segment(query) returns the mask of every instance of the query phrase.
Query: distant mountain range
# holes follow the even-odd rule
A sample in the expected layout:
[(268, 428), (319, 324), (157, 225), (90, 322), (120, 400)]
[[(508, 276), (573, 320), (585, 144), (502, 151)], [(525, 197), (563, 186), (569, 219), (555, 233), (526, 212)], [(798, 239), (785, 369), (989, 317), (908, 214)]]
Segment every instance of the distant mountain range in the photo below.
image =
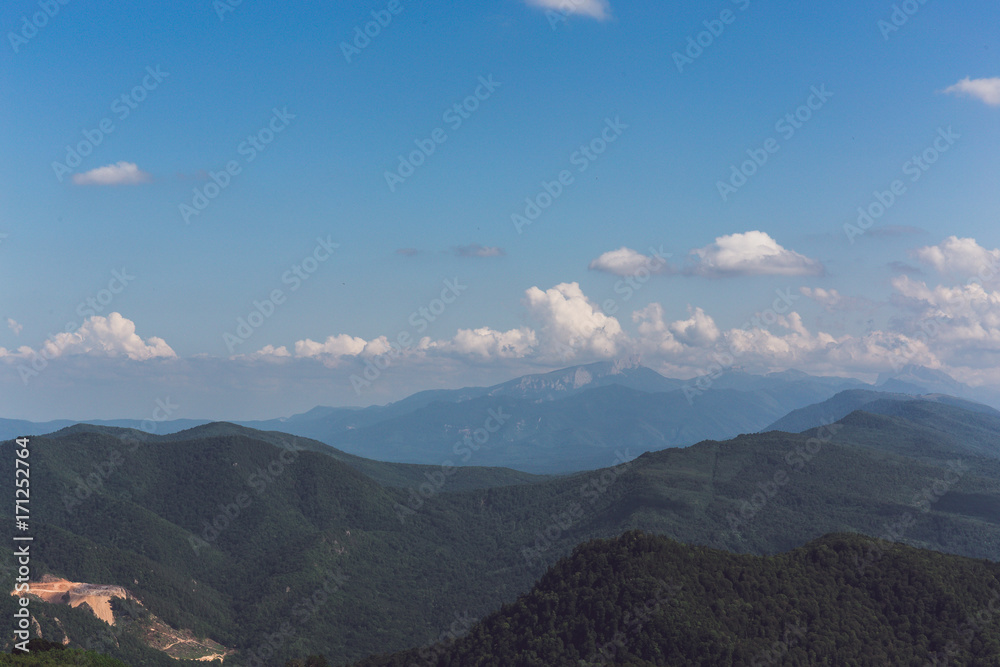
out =
[[(859, 389), (843, 391), (824, 401), (791, 412), (763, 429), (764, 431), (779, 430), (789, 432), (800, 432), (820, 425), (824, 420), (837, 420), (860, 408), (872, 413), (889, 414), (898, 409), (897, 404), (915, 400), (915, 395), (907, 393), (896, 393)], [(971, 411), (1000, 418), (1000, 412), (989, 406), (947, 395), (929, 394), (918, 395), (920, 400), (941, 403), (958, 407)]]
[[(603, 469), (543, 479), (504, 469), (421, 466), (365, 460), (310, 439), (218, 422), (167, 436), (102, 426), (78, 425), (32, 440), (32, 472), (33, 573), (102, 586), (121, 586), (172, 629), (235, 650), (234, 664), (247, 664), (274, 630), (274, 618), (291, 619), (268, 664), (283, 664), (285, 658), (323, 653), (337, 666), (372, 654), (430, 644), (461, 617), (466, 628), (540, 583), (556, 581), (544, 571), (583, 542), (641, 528), (682, 542), (741, 553), (776, 554), (830, 533), (852, 532), (973, 558), (1000, 559), (1000, 424), (993, 413), (940, 400), (887, 401), (889, 415), (855, 410), (834, 423), (798, 433), (771, 431), (644, 454), (633, 460), (608, 460)], [(110, 637), (106, 651), (130, 664), (177, 664), (143, 642), (145, 625), (108, 627), (86, 610), (35, 601), (31, 609), (47, 639), (84, 647), (92, 637)], [(612, 399), (585, 390), (567, 399), (518, 405), (544, 405), (599, 396), (579, 406), (582, 413)], [(0, 444), (0, 479), (14, 480), (12, 442)], [(592, 390), (659, 401), (671, 392), (642, 393), (618, 385)], [(938, 582), (923, 590), (954, 590), (945, 573), (966, 565), (960, 564), (927, 571)], [(720, 599), (736, 620), (754, 602)], [(629, 603), (607, 601), (608, 619), (628, 611)], [(821, 564), (834, 557), (818, 545), (807, 554)], [(712, 567), (685, 581), (717, 582)], [(600, 587), (600, 575), (583, 572), (580, 585)], [(16, 600), (0, 595), (0, 614), (11, 614)], [(791, 589), (766, 595), (769, 601), (805, 594)], [(891, 559), (870, 566), (893, 579)], [(453, 410), (451, 403), (433, 403), (423, 409)], [(731, 571), (756, 561), (725, 564)], [(875, 584), (874, 596), (889, 595)]]
[[(517, 378), (494, 386), (420, 392), (388, 405), (363, 408), (316, 407), (308, 412), (281, 419), (237, 422), (241, 425), (265, 431), (278, 431), (317, 440), (356, 456), (405, 463), (506, 467), (537, 474), (563, 473), (606, 466), (627, 449), (632, 455), (765, 430), (800, 431), (816, 425), (815, 415), (795, 412), (849, 390), (861, 390), (816, 409), (841, 417), (878, 397), (872, 386), (851, 378), (813, 376), (793, 370), (755, 376), (735, 369), (687, 381), (667, 378), (633, 360), (589, 364)], [(881, 375), (876, 386), (891, 396), (947, 393), (965, 397), (977, 393), (939, 371), (909, 365), (893, 376)], [(49, 433), (74, 423), (66, 420), (40, 423), (0, 419), (0, 438)], [(187, 419), (155, 423), (156, 433), (168, 434), (210, 422)], [(151, 423), (134, 420), (95, 420), (90, 424), (149, 430)]]

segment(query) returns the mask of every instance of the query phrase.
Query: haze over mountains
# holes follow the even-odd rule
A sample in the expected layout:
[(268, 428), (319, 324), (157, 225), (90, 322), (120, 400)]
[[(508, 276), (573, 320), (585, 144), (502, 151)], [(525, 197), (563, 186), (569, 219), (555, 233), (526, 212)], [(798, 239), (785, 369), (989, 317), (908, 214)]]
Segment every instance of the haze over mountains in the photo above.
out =
[[(895, 376), (882, 375), (874, 387), (852, 378), (818, 377), (793, 370), (757, 376), (733, 369), (688, 381), (667, 378), (633, 360), (601, 362), (517, 378), (494, 386), (420, 392), (392, 404), (362, 408), (319, 407), (287, 418), (237, 423), (261, 430), (279, 431), (317, 440), (357, 456), (394, 462), (507, 467), (533, 473), (560, 473), (606, 466), (627, 449), (633, 457), (643, 452), (772, 429), (799, 431), (818, 425), (814, 417), (785, 417), (794, 411), (828, 399), (845, 390), (865, 390), (832, 412), (839, 418), (868, 401), (862, 399), (890, 389), (897, 396), (939, 393), (944, 388), (953, 396), (980, 396), (976, 391), (937, 371), (907, 365)], [(181, 431), (210, 421), (188, 419), (159, 421), (97, 420), (86, 423), (144, 430), (164, 434)], [(75, 423), (68, 421), (36, 423), (0, 418), (0, 438), (51, 432)]]
[[(124, 588), (174, 634), (194, 637), (232, 653), (234, 664), (249, 664), (278, 617), (294, 620), (273, 651), (276, 661), (321, 652), (340, 665), (377, 653), (427, 645), (461, 625), (461, 633), (532, 587), (558, 559), (586, 540), (614, 537), (638, 528), (690, 544), (762, 555), (792, 550), (831, 532), (868, 535), (847, 548), (861, 560), (851, 566), (892, 578), (884, 568), (895, 562), (886, 540), (971, 558), (1000, 559), (1000, 417), (990, 408), (943, 397), (874, 399), (836, 420), (829, 414), (804, 434), (772, 431), (643, 454), (632, 460), (610, 458), (601, 469), (545, 479), (499, 468), (426, 466), (368, 460), (301, 437), (220, 422), (172, 434), (154, 435), (106, 426), (78, 425), (32, 440), (33, 482), (40, 491), (32, 510), (40, 545), (34, 571), (75, 582)], [(88, 611), (38, 602), (31, 607), (47, 637), (79, 646), (107, 631)], [(137, 619), (114, 629), (106, 651), (130, 663), (169, 664), (171, 660), (143, 641), (149, 621)], [(930, 637), (940, 625), (974, 603), (962, 596), (956, 610), (938, 618), (912, 617)], [(594, 391), (624, 393), (631, 399), (669, 395), (609, 385), (560, 400), (583, 400)], [(772, 629), (761, 628), (760, 641), (731, 649), (750, 653), (775, 640)], [(11, 442), (5, 442), (0, 475), (12, 480)], [(694, 628), (673, 628), (683, 639), (704, 645)], [(451, 417), (452, 403), (429, 403), (415, 412), (433, 409)], [(585, 615), (580, 630), (595, 641), (602, 636)], [(547, 406), (561, 401), (521, 401), (516, 406)], [(321, 589), (323, 604), (302, 605)], [(938, 639), (912, 650), (937, 651)], [(513, 399), (480, 395), (464, 402)], [(883, 598), (895, 609), (907, 596)], [(629, 606), (617, 604), (607, 614), (624, 614)], [(600, 574), (584, 569), (576, 575), (584, 580)], [(850, 390), (830, 405), (852, 400)], [(598, 400), (580, 405), (598, 411)]]
[[(800, 606), (831, 571), (810, 569), (816, 558), (855, 575), (857, 604), (843, 618), (869, 615), (871, 635), (838, 652), (847, 635), (810, 621), (796, 656), (838, 655), (850, 660), (867, 645), (897, 658), (939, 654), (955, 634), (946, 623), (979, 602), (971, 592), (941, 594), (940, 571), (976, 569), (959, 557), (1000, 560), (1000, 410), (964, 398), (925, 391), (946, 382), (936, 374), (907, 368), (894, 387), (920, 393), (878, 391), (856, 380), (785, 372), (759, 376), (733, 371), (689, 382), (666, 378), (634, 362), (589, 364), (485, 387), (423, 392), (393, 404), (361, 409), (320, 407), (288, 419), (241, 423), (156, 422), (156, 434), (108, 423), (74, 424), (32, 439), (32, 483), (41, 491), (31, 507), (39, 550), (33, 571), (92, 590), (125, 591), (110, 601), (116, 624), (109, 629), (84, 606), (69, 608), (54, 600), (31, 602), (40, 633), (54, 642), (101, 651), (131, 664), (177, 664), (176, 659), (225, 656), (227, 665), (281, 664), (289, 658), (323, 654), (335, 664), (404, 665), (433, 656), (427, 664), (554, 664), (591, 655), (620, 635), (607, 635), (566, 575), (575, 581), (603, 580), (600, 552), (630, 543), (629, 553), (614, 555), (642, 581), (628, 599), (653, 595), (644, 549), (688, 564), (676, 602), (656, 608), (617, 650), (639, 665), (721, 659), (744, 665), (783, 638), (783, 630), (748, 609), (777, 604), (773, 583), (754, 560), (699, 550), (699, 545), (741, 554), (771, 555), (798, 549), (763, 565), (801, 573)], [(898, 588), (898, 568), (925, 567), (925, 583), (910, 592), (941, 597), (949, 611), (934, 615), (910, 613), (911, 635), (885, 620), (906, 610), (908, 592), (876, 599), (882, 582)], [(587, 540), (614, 538), (638, 529), (692, 546), (670, 546), (660, 537), (581, 546), (570, 561), (558, 561)], [(692, 595), (721, 566), (738, 591), (724, 614), (704, 596), (732, 595), (721, 579)], [(621, 600), (601, 603), (612, 627), (635, 621)], [(975, 659), (1000, 654), (993, 644), (978, 643), (954, 653)], [(294, 620), (270, 649), (261, 643), (278, 617)], [(676, 621), (678, 599), (702, 622), (702, 630)], [(892, 549), (892, 541), (949, 554), (931, 557)], [(6, 441), (0, 475), (13, 479), (11, 442)], [(724, 630), (734, 622), (758, 638), (748, 642)], [(538, 600), (559, 600), (558, 616), (548, 619)], [(622, 581), (592, 593), (618, 600)], [(792, 624), (801, 611), (787, 608), (777, 616)]]

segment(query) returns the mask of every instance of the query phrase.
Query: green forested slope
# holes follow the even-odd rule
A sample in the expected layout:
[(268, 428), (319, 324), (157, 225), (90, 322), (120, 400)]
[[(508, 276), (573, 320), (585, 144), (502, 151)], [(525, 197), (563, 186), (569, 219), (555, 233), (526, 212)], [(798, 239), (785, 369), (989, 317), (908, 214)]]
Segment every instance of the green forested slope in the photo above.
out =
[(402, 667), (416, 664), (440, 667), (542, 667), (610, 664), (649, 667), (656, 665), (831, 665), (937, 665), (946, 658), (956, 665), (1000, 665), (1000, 565), (896, 545), (886, 545), (878, 559), (867, 563), (873, 540), (855, 535), (830, 535), (780, 556), (758, 557), (683, 545), (661, 537), (631, 531), (614, 540), (586, 543), (555, 565), (530, 592), (485, 619), (463, 637), (434, 646), (361, 661), (356, 667)]
[[(382, 485), (348, 464), (316, 451), (289, 451), (276, 446), (275, 436), (218, 424), (203, 437), (152, 437), (137, 444), (114, 434), (80, 429), (32, 440), (32, 524), (38, 548), (32, 564), (36, 578), (45, 572), (77, 581), (125, 586), (163, 621), (236, 649), (235, 665), (270, 649), (271, 660), (322, 653), (335, 665), (374, 653), (424, 644), (442, 635), (459, 619), (481, 618), (530, 588), (552, 563), (583, 541), (643, 528), (688, 543), (762, 555), (786, 551), (829, 532), (858, 532), (951, 553), (997, 560), (1000, 546), (1000, 461), (976, 457), (974, 451), (948, 449), (957, 459), (919, 456), (935, 443), (909, 442), (895, 430), (901, 421), (872, 421), (858, 413), (839, 427), (800, 435), (774, 432), (646, 454), (629, 462), (608, 458), (608, 468), (535, 483), (463, 490), (446, 470), (421, 468), (403, 488)], [(849, 445), (848, 432), (859, 420), (867, 424), (864, 446)], [(9, 443), (0, 447), (0, 479), (11, 479)], [(70, 645), (85, 647), (90, 630), (81, 625)], [(108, 652), (127, 661), (138, 653), (120, 646)], [(55, 613), (37, 602), (41, 617)]]

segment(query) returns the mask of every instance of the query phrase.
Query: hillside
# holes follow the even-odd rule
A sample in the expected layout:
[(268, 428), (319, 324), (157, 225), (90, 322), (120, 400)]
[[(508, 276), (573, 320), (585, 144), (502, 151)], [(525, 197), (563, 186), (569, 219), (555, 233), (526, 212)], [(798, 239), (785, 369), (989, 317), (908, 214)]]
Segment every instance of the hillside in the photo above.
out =
[(794, 410), (780, 419), (765, 427), (763, 431), (777, 430), (796, 433), (819, 426), (825, 421), (838, 420), (855, 410), (862, 409), (873, 413), (894, 414), (903, 408), (898, 403), (908, 403), (916, 401), (942, 404), (998, 418), (992, 425), (1000, 424), (1000, 411), (985, 405), (943, 394), (928, 394), (917, 396), (911, 394), (895, 393), (862, 389), (852, 389), (840, 392), (824, 401)]
[[(398, 487), (382, 484), (328, 453), (308, 450), (300, 440), (224, 424), (201, 427), (191, 433), (137, 439), (132, 432), (78, 427), (32, 441), (33, 519), (37, 543), (45, 545), (32, 562), (36, 574), (126, 588), (167, 625), (235, 649), (234, 664), (245, 664), (260, 648), (260, 635), (273, 631), (274, 617), (292, 618), (291, 632), (274, 651), (276, 659), (323, 653), (335, 664), (433, 641), (460, 616), (479, 619), (529, 589), (551, 564), (585, 540), (614, 537), (631, 528), (652, 531), (688, 543), (756, 554), (777, 554), (830, 532), (857, 532), (964, 556), (1000, 560), (1000, 460), (978, 457), (973, 449), (948, 450), (953, 457), (904, 456), (908, 443), (900, 428), (925, 428), (904, 418), (856, 413), (834, 427), (801, 434), (770, 432), (648, 453), (632, 460), (628, 450), (607, 458), (603, 469), (525, 484), (466, 489), (450, 485), (458, 474), (441, 467), (402, 473), (414, 483)], [(60, 618), (74, 646), (84, 647), (100, 621), (83, 610), (38, 604), (39, 623), (53, 633)], [(119, 637), (111, 654), (124, 660), (153, 660), (142, 648)], [(11, 455), (0, 460), (0, 475), (10, 480)], [(850, 429), (870, 439), (851, 443)]]
[(527, 594), (483, 620), (463, 637), (434, 646), (361, 661), (355, 667), (405, 667), (413, 664), (472, 667), (540, 667), (554, 665), (732, 665), (736, 667), (769, 664), (810, 665), (914, 665), (933, 664), (994, 665), (1000, 663), (1000, 565), (889, 544), (879, 545), (880, 558), (861, 568), (877, 543), (857, 535), (829, 535), (790, 552), (770, 557), (746, 556), (679, 544), (665, 538), (631, 531), (616, 539), (583, 544), (549, 570)]

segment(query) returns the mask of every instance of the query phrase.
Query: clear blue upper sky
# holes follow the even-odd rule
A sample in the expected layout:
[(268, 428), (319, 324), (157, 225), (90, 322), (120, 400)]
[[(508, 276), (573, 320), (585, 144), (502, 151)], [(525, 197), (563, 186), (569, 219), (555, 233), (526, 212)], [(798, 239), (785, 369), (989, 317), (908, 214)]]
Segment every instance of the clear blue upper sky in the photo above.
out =
[[(269, 418), (323, 404), (383, 403), (423, 388), (492, 383), (520, 373), (635, 353), (663, 373), (687, 377), (702, 373), (716, 355), (734, 352), (740, 365), (759, 370), (790, 368), (867, 377), (908, 361), (941, 368), (971, 383), (999, 383), (994, 354), (1000, 343), (1000, 295), (967, 279), (999, 252), (1000, 8), (995, 2), (941, 3), (851, 3), (796, 6), (759, 0), (679, 3), (584, 0), (494, 0), (469, 4), (379, 1), (362, 3), (181, 0), (109, 6), (73, 0), (11, 0), (0, 7), (0, 81), (6, 96), (0, 111), (0, 319), (0, 389), (5, 417), (142, 417), (165, 395), (183, 406), (176, 417)], [(572, 179), (530, 225), (512, 222), (565, 170)], [(844, 230), (897, 179), (899, 194), (868, 229)], [(284, 298), (257, 327), (238, 327), (277, 288)], [(757, 325), (742, 325), (774, 305), (776, 289), (796, 297)], [(411, 173), (400, 164), (420, 143), (434, 148)], [(288, 271), (316, 252), (315, 271), (304, 281)], [(398, 355), (381, 354), (403, 332), (415, 341)], [(366, 361), (387, 367), (363, 383)], [(934, 164), (907, 163), (926, 152)], [(665, 266), (649, 248), (670, 253)], [(316, 238), (340, 245), (329, 254)]]

